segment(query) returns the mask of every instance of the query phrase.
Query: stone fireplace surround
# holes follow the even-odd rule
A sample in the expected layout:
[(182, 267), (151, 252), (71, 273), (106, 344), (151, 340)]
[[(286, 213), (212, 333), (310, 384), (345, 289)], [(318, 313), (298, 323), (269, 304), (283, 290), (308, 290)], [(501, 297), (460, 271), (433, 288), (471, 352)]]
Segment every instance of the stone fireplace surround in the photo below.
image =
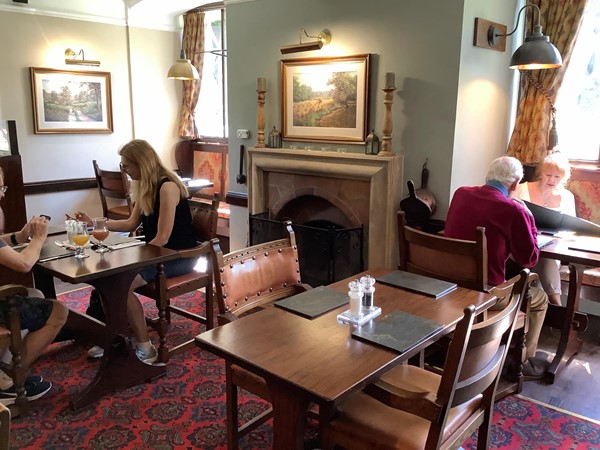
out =
[(396, 216), (400, 203), (402, 191), (403, 156), (395, 155), (388, 157), (367, 155), (356, 153), (344, 153), (288, 149), (248, 148), (248, 186), (249, 214), (255, 214), (270, 210), (274, 217), (288, 202), (303, 196), (313, 196), (322, 198), (344, 213), (351, 226), (364, 225), (365, 263), (366, 268), (384, 267), (397, 268), (398, 254)]

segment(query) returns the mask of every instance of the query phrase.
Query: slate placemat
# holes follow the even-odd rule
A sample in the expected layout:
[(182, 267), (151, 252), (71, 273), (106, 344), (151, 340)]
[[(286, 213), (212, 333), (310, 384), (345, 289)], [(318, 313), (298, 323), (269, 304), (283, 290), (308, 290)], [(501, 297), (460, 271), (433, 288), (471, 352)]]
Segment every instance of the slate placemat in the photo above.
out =
[(400, 311), (395, 311), (380, 319), (371, 321), (352, 333), (353, 337), (367, 342), (372, 343), (403, 353), (414, 346), (430, 337), (444, 327), (439, 323)]
[(433, 297), (437, 299), (446, 294), (456, 289), (457, 287), (456, 283), (452, 283), (408, 272), (398, 270), (377, 278), (376, 281), (386, 284), (405, 289), (409, 291), (418, 293)]
[(306, 318), (313, 319), (323, 314), (339, 307), (349, 302), (347, 293), (340, 292), (325, 286), (320, 286), (308, 291), (280, 300), (274, 302), (275, 305)]

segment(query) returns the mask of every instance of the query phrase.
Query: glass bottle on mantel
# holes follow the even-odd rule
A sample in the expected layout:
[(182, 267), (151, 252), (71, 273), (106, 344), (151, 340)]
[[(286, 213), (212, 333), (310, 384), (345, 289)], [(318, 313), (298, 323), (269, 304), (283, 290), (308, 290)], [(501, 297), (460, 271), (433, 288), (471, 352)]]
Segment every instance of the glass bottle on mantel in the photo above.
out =
[(362, 307), (363, 287), (359, 280), (353, 280), (348, 285), (349, 289), (348, 296), (349, 294), (350, 311), (351, 315), (357, 317), (361, 315)]
[(273, 126), (273, 128), (268, 137), (268, 147), (273, 148), (281, 148), (282, 146), (282, 140), (281, 133), (277, 130), (275, 126)]

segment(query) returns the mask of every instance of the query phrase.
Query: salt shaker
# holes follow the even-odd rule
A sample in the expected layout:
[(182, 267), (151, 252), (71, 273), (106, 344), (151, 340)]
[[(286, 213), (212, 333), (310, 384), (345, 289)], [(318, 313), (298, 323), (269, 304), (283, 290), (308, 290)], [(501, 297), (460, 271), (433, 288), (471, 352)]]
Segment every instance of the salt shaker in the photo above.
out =
[(376, 280), (369, 275), (366, 275), (362, 277), (361, 276), (360, 281), (364, 294), (362, 301), (362, 307), (369, 309), (374, 306), (374, 293), (375, 289), (374, 285)]
[(348, 283), (349, 291), (348, 293), (350, 301), (350, 311), (351, 315), (356, 316), (360, 316), (362, 308), (363, 288), (361, 284), (357, 279)]
[(74, 224), (78, 221), (71, 219), (69, 219), (65, 221), (67, 236), (67, 240), (69, 244), (75, 245), (72, 240), (72, 237), (74, 233)]

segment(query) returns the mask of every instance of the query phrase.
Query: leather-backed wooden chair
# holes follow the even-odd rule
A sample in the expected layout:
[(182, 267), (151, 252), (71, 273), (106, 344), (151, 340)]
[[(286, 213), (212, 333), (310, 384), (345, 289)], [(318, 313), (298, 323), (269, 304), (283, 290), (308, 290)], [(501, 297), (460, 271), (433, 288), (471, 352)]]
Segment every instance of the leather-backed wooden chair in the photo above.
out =
[[(399, 243), (399, 269), (455, 283), (462, 287), (480, 291), (488, 291), (487, 278), (488, 269), (487, 244), (484, 227), (477, 227), (475, 241), (460, 240), (424, 232), (408, 226), (404, 214), (401, 210), (397, 216)], [(522, 364), (525, 358), (525, 341), (528, 328), (527, 314), (530, 306), (530, 296), (528, 288), (526, 294), (526, 301), (522, 303), (521, 310), (518, 315), (512, 346), (510, 351), (512, 359), (522, 363), (515, 366), (512, 373), (507, 373), (498, 392), (498, 398), (521, 391), (523, 386), (524, 378), (522, 371)], [(483, 314), (484, 319), (489, 314), (496, 314), (496, 311)]]
[(10, 284), (8, 285), (0, 286), (0, 307), (6, 308), (6, 315), (7, 319), (6, 323), (0, 325), (0, 347), (5, 348), (9, 348), (12, 354), (12, 364), (4, 368), (8, 375), (12, 378), (17, 396), (13, 410), (13, 415), (26, 415), (29, 410), (29, 405), (24, 386), (27, 374), (29, 368), (24, 366), (21, 361), (22, 345), (20, 322), (20, 316), (16, 306), (16, 295), (27, 296), (28, 294), (27, 288), (20, 285)]
[(472, 305), (464, 309), (464, 316), (455, 329), (449, 348), (447, 360), (441, 375), (407, 364), (397, 366), (386, 373), (377, 381), (351, 397), (338, 407), (337, 416), (325, 427), (322, 449), (331, 449), (335, 443), (346, 449), (442, 449), (457, 448), (478, 428), (478, 449), (488, 449), (491, 430), (491, 423), (496, 389), (523, 295), (517, 295), (524, 285), (529, 271), (525, 270), (519, 275), (490, 291), (499, 298), (509, 297), (508, 306), (495, 316), (475, 324), (475, 309)]
[[(101, 169), (98, 165), (96, 160), (92, 160), (102, 207), (103, 216), (108, 218), (117, 220), (122, 219), (127, 219), (131, 214), (133, 207), (129, 192), (129, 181), (126, 174), (122, 171), (110, 171)], [(110, 207), (106, 198), (124, 200), (127, 204)]]
[[(192, 224), (198, 238), (198, 246), (190, 249), (178, 250), (182, 258), (205, 258), (207, 267), (203, 270), (195, 270), (189, 273), (175, 277), (167, 278), (160, 266), (155, 281), (137, 289), (136, 293), (155, 299), (159, 315), (155, 318), (151, 318), (146, 321), (158, 330), (159, 337), (159, 346), (158, 351), (160, 361), (166, 363), (170, 355), (186, 350), (194, 345), (194, 337), (181, 344), (169, 349), (166, 337), (171, 312), (205, 325), (207, 330), (212, 329), (214, 325), (213, 281), (211, 260), (210, 256), (211, 250), (210, 240), (216, 237), (217, 217), (217, 211), (220, 199), (216, 193), (210, 203), (188, 199), (192, 215)], [(205, 288), (205, 316), (194, 313), (172, 303), (172, 299), (183, 294)]]
[[(287, 238), (256, 245), (224, 255), (221, 250), (218, 239), (213, 239), (212, 244), (213, 249), (212, 253), (215, 283), (215, 297), (219, 308), (218, 321), (219, 325), (240, 319), (245, 315), (270, 306), (271, 302), (308, 290), (309, 286), (302, 284), (295, 237), (290, 221), (286, 222)], [(272, 416), (271, 408), (247, 422), (238, 429), (238, 407), (237, 403), (238, 387), (242, 388), (269, 401), (270, 397), (266, 381), (261, 377), (233, 364), (226, 363), (227, 445), (229, 449), (238, 449), (238, 441), (241, 436), (253, 430)]]
[(10, 446), (10, 435), (11, 413), (7, 407), (0, 403), (0, 450), (9, 450)]

